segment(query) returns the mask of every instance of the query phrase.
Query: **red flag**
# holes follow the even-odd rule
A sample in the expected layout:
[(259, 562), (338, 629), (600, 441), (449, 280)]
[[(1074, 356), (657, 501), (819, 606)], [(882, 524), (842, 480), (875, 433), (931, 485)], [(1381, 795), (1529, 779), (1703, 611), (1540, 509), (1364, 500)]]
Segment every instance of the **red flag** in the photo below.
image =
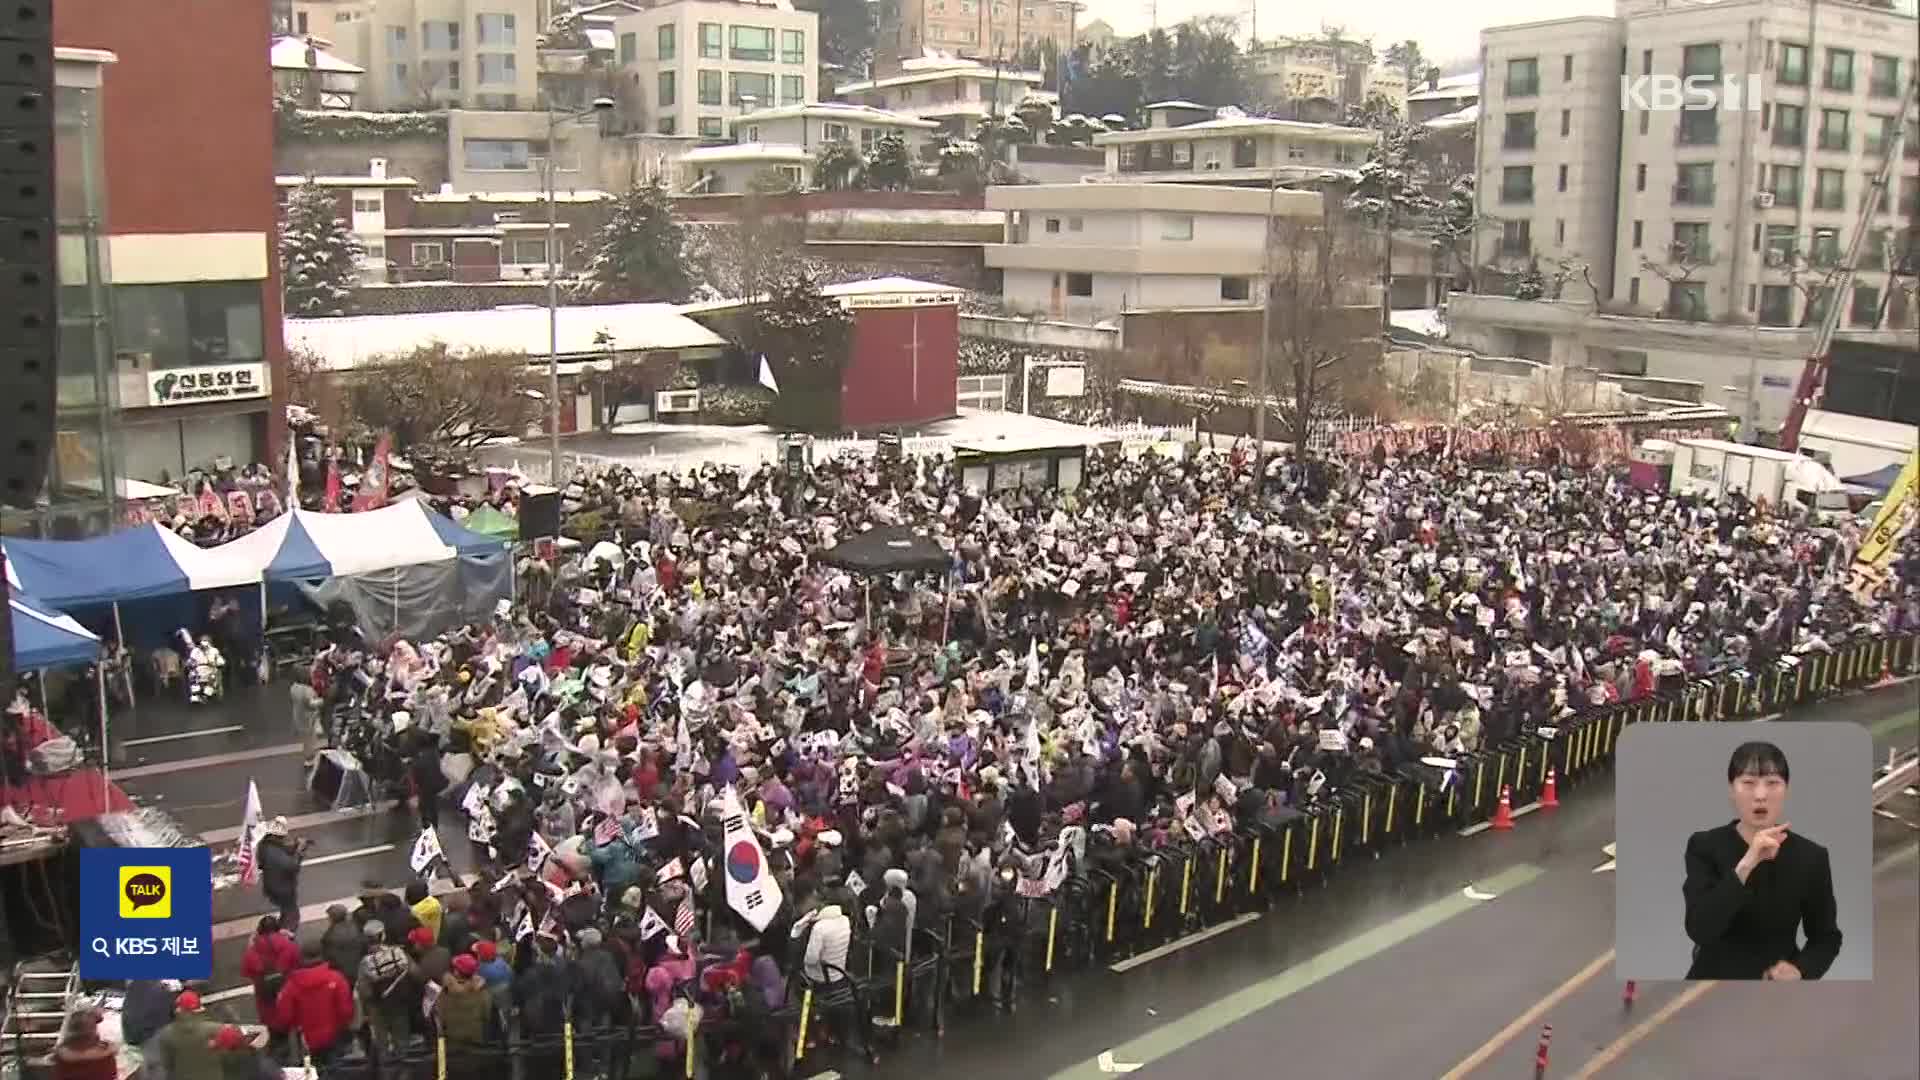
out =
[(339, 511), (342, 483), (338, 460), (333, 458), (328, 464), (323, 510), (330, 513)]
[(383, 435), (377, 443), (373, 459), (362, 475), (359, 491), (351, 508), (357, 512), (379, 508), (388, 502), (390, 437)]

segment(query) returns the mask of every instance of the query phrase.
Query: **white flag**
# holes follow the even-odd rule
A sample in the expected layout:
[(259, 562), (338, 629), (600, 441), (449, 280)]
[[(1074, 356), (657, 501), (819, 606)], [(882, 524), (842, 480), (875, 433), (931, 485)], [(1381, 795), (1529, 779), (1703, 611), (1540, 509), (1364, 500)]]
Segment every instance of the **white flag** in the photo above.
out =
[(1030, 642), (1029, 651), (1026, 658), (1025, 674), (1028, 693), (1037, 692), (1041, 677), (1041, 664), (1037, 648), (1038, 640), (1035, 636)]
[(649, 940), (670, 932), (670, 928), (666, 923), (655, 911), (650, 904), (643, 908), (639, 927), (643, 940)]
[(489, 843), (494, 835), (495, 823), (490, 811), (483, 803), (469, 819), (468, 830), (469, 839), (477, 843)]
[(424, 875), (435, 861), (445, 861), (445, 856), (437, 836), (437, 828), (429, 827), (422, 830), (414, 843), (410, 857), (410, 865), (415, 875)]
[(290, 511), (300, 509), (299, 494), (299, 467), (297, 455), (297, 438), (289, 437), (287, 441), (286, 477), (287, 485), (287, 506)]
[(245, 803), (242, 826), (238, 843), (238, 862), (241, 883), (252, 886), (257, 880), (257, 846), (262, 812), (260, 798), (255, 781), (250, 778)]
[(764, 355), (760, 355), (758, 380), (760, 384), (776, 394), (781, 391), (768, 361)]
[(539, 872), (552, 853), (552, 849), (541, 834), (537, 831), (530, 834), (528, 849), (526, 856), (526, 865), (529, 870)]
[(768, 869), (763, 852), (736, 794), (729, 787), (721, 795), (721, 810), (723, 830), (724, 869), (729, 906), (759, 931), (764, 931), (782, 905), (782, 893)]

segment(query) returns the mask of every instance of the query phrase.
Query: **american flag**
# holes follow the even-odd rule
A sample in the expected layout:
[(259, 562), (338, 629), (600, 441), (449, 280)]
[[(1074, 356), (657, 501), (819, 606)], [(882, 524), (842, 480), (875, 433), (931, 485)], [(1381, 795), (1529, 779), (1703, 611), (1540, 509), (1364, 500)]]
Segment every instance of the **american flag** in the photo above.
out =
[(675, 913), (674, 924), (674, 933), (683, 940), (691, 936), (696, 924), (696, 916), (694, 904), (690, 891), (681, 901)]
[(257, 881), (257, 847), (261, 814), (261, 804), (256, 783), (250, 778), (245, 804), (242, 827), (239, 839), (238, 862), (241, 882), (249, 886)]

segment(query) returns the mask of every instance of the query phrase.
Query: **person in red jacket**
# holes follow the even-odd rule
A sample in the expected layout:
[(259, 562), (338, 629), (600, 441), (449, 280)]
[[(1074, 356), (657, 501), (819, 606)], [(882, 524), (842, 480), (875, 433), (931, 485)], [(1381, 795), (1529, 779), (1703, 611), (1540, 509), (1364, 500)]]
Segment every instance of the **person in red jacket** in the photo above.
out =
[(243, 957), (241, 973), (252, 985), (255, 991), (257, 1014), (269, 1032), (276, 1052), (284, 1041), (288, 1026), (278, 1014), (276, 1003), (288, 975), (298, 966), (300, 955), (299, 949), (292, 936), (281, 929), (278, 917), (270, 915), (262, 917)]
[(302, 945), (300, 964), (287, 978), (276, 1002), (275, 1012), (288, 1029), (298, 1031), (313, 1065), (329, 1065), (336, 1053), (350, 1043), (347, 1034), (354, 1016), (354, 1005), (351, 988), (345, 977), (326, 962), (319, 942)]

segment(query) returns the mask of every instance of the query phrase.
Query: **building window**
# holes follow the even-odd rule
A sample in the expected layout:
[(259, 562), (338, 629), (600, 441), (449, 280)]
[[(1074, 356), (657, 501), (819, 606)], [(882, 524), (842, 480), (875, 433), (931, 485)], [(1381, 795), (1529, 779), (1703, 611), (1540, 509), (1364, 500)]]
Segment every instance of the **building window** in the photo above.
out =
[(1533, 169), (1528, 166), (1510, 166), (1503, 169), (1500, 198), (1502, 203), (1515, 204), (1530, 204), (1533, 200)]
[(1842, 169), (1816, 169), (1816, 183), (1812, 209), (1826, 211), (1845, 211), (1845, 173)]
[(1791, 325), (1793, 308), (1793, 286), (1769, 284), (1761, 287), (1757, 320), (1760, 325), (1782, 327)]
[(1236, 276), (1226, 277), (1220, 278), (1220, 299), (1227, 301), (1247, 301), (1250, 297), (1250, 279), (1243, 276)]
[(1647, 167), (1644, 163), (1636, 166), (1636, 192), (1644, 192), (1646, 189), (1647, 173)]
[(410, 245), (411, 265), (416, 267), (443, 266), (446, 262), (444, 245), (438, 241), (426, 241), (424, 242), (414, 242)]
[(1629, 294), (1628, 299), (1630, 304), (1634, 305), (1638, 305), (1640, 301), (1640, 280), (1637, 276), (1629, 279)]
[(1850, 139), (1850, 113), (1845, 109), (1822, 109), (1818, 146), (1822, 150), (1845, 152), (1849, 147)]
[(661, 24), (657, 29), (657, 58), (661, 60), (671, 60), (676, 58), (677, 52), (677, 28), (674, 23)]
[(1841, 92), (1852, 92), (1854, 84), (1854, 53), (1850, 50), (1828, 48), (1826, 56), (1827, 61), (1822, 84), (1826, 89)]
[(478, 44), (482, 46), (515, 46), (517, 42), (517, 32), (515, 16), (511, 14), (483, 14), (476, 15), (476, 25)]
[(1286, 149), (1287, 159), (1291, 161), (1301, 161), (1306, 159), (1307, 155), (1306, 148), (1298, 144), (1289, 144)]
[(1773, 145), (1781, 147), (1797, 148), (1804, 144), (1805, 136), (1805, 109), (1800, 106), (1785, 104), (1777, 104), (1772, 111), (1773, 129)]
[(1799, 205), (1802, 181), (1802, 174), (1800, 166), (1774, 165), (1771, 169), (1771, 173), (1767, 188), (1774, 196), (1776, 208), (1790, 208)]
[(1632, 237), (1631, 246), (1635, 249), (1639, 249), (1643, 244), (1644, 222), (1640, 220), (1635, 220), (1632, 224)]
[(383, 240), (364, 240), (362, 244), (363, 254), (363, 260), (370, 263), (385, 263), (385, 245)]
[(382, 198), (376, 195), (369, 197), (354, 196), (352, 204), (353, 210), (356, 214), (373, 214), (382, 213), (384, 209), (384, 203)]
[(443, 88), (450, 92), (458, 92), (461, 88), (461, 73), (460, 60), (448, 60), (441, 63), (441, 78), (444, 83)]
[(1560, 116), (1560, 134), (1563, 138), (1570, 135), (1571, 121), (1571, 112), (1567, 109), (1562, 109)]
[(657, 133), (664, 135), (673, 135), (677, 133), (677, 118), (673, 117), (662, 117), (657, 122), (656, 129)]
[(1529, 97), (1538, 94), (1539, 85), (1537, 57), (1508, 60), (1505, 90), (1507, 97)]
[(1707, 317), (1706, 286), (1703, 282), (1676, 281), (1669, 284), (1668, 312), (1671, 317), (1694, 321), (1703, 320)]
[(511, 53), (481, 53), (476, 55), (479, 83), (483, 85), (511, 85), (516, 81), (517, 69), (517, 56)]
[(460, 30), (461, 24), (457, 21), (430, 21), (422, 23), (422, 49), (429, 51), (439, 51), (443, 52), (458, 51), (460, 47)]
[(1795, 86), (1806, 86), (1808, 81), (1808, 51), (1805, 45), (1781, 42), (1778, 51), (1778, 61), (1775, 67), (1775, 81), (1782, 85)]
[(699, 41), (699, 56), (704, 59), (721, 59), (723, 54), (723, 28), (721, 24), (709, 23), (699, 23), (698, 27)]
[(670, 70), (657, 73), (657, 106), (662, 107), (672, 107), (676, 104), (677, 96), (676, 72)]
[(709, 116), (703, 116), (698, 119), (698, 134), (704, 138), (722, 138), (724, 126), (722, 118)]
[(805, 85), (805, 75), (782, 75), (780, 79), (781, 95), (781, 104), (786, 105), (804, 103), (806, 98)]
[(1194, 226), (1195, 220), (1193, 215), (1175, 214), (1165, 216), (1162, 220), (1161, 239), (1167, 241), (1192, 241), (1194, 234)]
[(1716, 43), (1689, 45), (1683, 47), (1681, 77), (1717, 81), (1721, 78), (1720, 46)]
[(718, 106), (723, 104), (723, 72), (716, 70), (702, 69), (697, 72), (697, 101), (699, 105)]
[(174, 368), (201, 365), (259, 362), (263, 359), (262, 285), (258, 281), (146, 285), (121, 285), (112, 287), (115, 349), (118, 354), (136, 353), (146, 356), (150, 368)]
[(1710, 243), (1710, 227), (1707, 223), (1695, 222), (1675, 222), (1674, 227), (1671, 256), (1672, 261), (1681, 263), (1688, 262), (1699, 264), (1709, 263), (1712, 258)]
[(1890, 236), (1890, 230), (1883, 228), (1875, 228), (1868, 231), (1859, 254), (1859, 268), (1863, 270), (1885, 270), (1888, 260)]
[(1569, 165), (1562, 164), (1557, 167), (1557, 192), (1564, 193), (1568, 190), (1569, 170)]
[(1853, 289), (1850, 316), (1850, 320), (1854, 326), (1874, 327), (1878, 321), (1880, 305), (1880, 290), (1872, 285), (1856, 284)]
[(1651, 75), (1653, 64), (1653, 49), (1644, 49), (1642, 59), (1642, 75)]
[(1813, 229), (1808, 257), (1808, 262), (1815, 267), (1832, 267), (1840, 262), (1842, 255), (1839, 229), (1829, 227), (1821, 227)]
[(1093, 297), (1093, 275), (1089, 273), (1067, 273), (1066, 278), (1066, 292), (1068, 296), (1088, 298)]
[(1884, 157), (1891, 144), (1895, 130), (1896, 117), (1885, 115), (1874, 115), (1869, 118), (1872, 122), (1865, 139), (1864, 150), (1869, 157)]
[(637, 59), (637, 33), (631, 32), (619, 34), (619, 63), (624, 66), (634, 63)]
[(1044, 219), (1044, 231), (1049, 234), (1057, 234), (1061, 232), (1062, 226), (1061, 219), (1052, 217)]
[(1563, 54), (1563, 82), (1571, 82), (1573, 78), (1574, 58), (1573, 54)]
[(732, 59), (745, 61), (770, 62), (775, 59), (774, 31), (770, 28), (735, 25), (730, 27), (730, 55)]
[(514, 238), (507, 243), (505, 263), (513, 265), (544, 264), (548, 261), (546, 241), (544, 237), (534, 238)]
[(1713, 163), (1692, 163), (1679, 165), (1672, 199), (1675, 204), (1695, 206), (1712, 205), (1714, 198)]
[(1555, 228), (1555, 243), (1558, 245), (1564, 245), (1565, 241), (1565, 225), (1563, 219), (1556, 219)]
[(730, 86), (730, 103), (736, 105), (771, 106), (774, 102), (774, 79), (771, 74), (755, 72), (730, 72), (729, 76)]
[(405, 63), (394, 63), (391, 68), (392, 85), (394, 94), (399, 97), (411, 97), (413, 93), (411, 82), (409, 65)]
[(1078, 233), (1084, 231), (1084, 218), (1079, 216), (1074, 216), (1067, 219), (1068, 232)]
[(1689, 108), (1681, 111), (1676, 134), (1677, 145), (1692, 146), (1714, 145), (1717, 141), (1717, 110), (1706, 108)]
[(801, 30), (781, 30), (781, 59), (783, 63), (792, 64), (805, 63), (805, 32)]
[(1509, 150), (1529, 150), (1534, 148), (1536, 140), (1535, 115), (1531, 112), (1508, 113), (1505, 118), (1505, 129), (1503, 137), (1503, 148)]
[(1638, 134), (1644, 136), (1648, 134), (1650, 125), (1650, 112), (1642, 110), (1638, 114)]
[(408, 33), (406, 26), (388, 26), (387, 31), (387, 48), (389, 52), (407, 52)]
[(1803, 324), (1807, 326), (1815, 326), (1824, 321), (1833, 302), (1834, 290), (1831, 286), (1822, 286), (1812, 290), (1809, 296)]
[(470, 170), (530, 170), (533, 153), (532, 144), (526, 140), (465, 139), (463, 145), (465, 167)]
[(1870, 96), (1878, 98), (1897, 98), (1900, 93), (1900, 60), (1897, 56), (1875, 55), (1871, 56), (1868, 91)]
[(1797, 249), (1795, 226), (1789, 225), (1767, 225), (1763, 242), (1764, 260), (1768, 265), (1781, 265), (1791, 260)]
[(1509, 220), (1501, 223), (1501, 237), (1499, 243), (1499, 255), (1511, 257), (1525, 257), (1531, 254), (1530, 220)]

